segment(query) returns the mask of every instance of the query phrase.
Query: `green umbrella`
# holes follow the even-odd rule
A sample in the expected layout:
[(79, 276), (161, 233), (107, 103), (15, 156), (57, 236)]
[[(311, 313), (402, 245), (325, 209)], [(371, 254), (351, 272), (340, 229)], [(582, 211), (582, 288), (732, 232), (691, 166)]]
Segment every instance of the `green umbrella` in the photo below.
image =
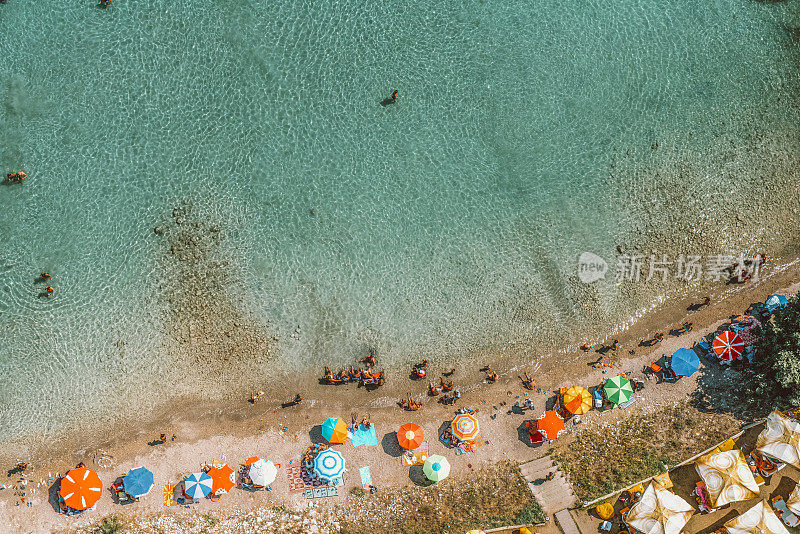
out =
[(633, 389), (630, 381), (621, 375), (612, 378), (607, 381), (604, 387), (604, 391), (608, 399), (615, 404), (620, 404), (628, 401), (633, 396)]
[(450, 471), (450, 465), (445, 457), (438, 455), (431, 455), (425, 460), (423, 467), (423, 472), (430, 481), (437, 482), (447, 477)]

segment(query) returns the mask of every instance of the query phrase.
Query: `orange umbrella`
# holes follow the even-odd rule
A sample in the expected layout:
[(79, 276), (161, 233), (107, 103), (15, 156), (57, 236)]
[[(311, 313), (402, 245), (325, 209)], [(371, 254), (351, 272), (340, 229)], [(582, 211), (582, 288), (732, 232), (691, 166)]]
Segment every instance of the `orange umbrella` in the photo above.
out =
[(563, 398), (566, 409), (571, 413), (577, 415), (581, 415), (586, 413), (592, 408), (592, 397), (588, 390), (584, 387), (579, 386), (575, 386), (568, 389), (564, 394)]
[(424, 436), (422, 428), (416, 424), (412, 423), (408, 423), (401, 426), (397, 432), (398, 441), (401, 447), (406, 450), (412, 450), (418, 448), (422, 443)]
[(100, 499), (102, 492), (102, 484), (96, 472), (85, 468), (76, 468), (69, 471), (66, 476), (62, 478), (59, 493), (66, 505), (76, 510), (84, 510), (91, 507)]
[(212, 467), (207, 473), (212, 479), (212, 493), (218, 495), (229, 492), (235, 485), (234, 472), (227, 464), (224, 464), (220, 467)]
[(537, 421), (538, 430), (545, 436), (548, 441), (555, 440), (564, 430), (564, 420), (556, 411), (547, 411), (539, 417)]
[(252, 456), (254, 457), (249, 457), (246, 461), (246, 465), (250, 465), (260, 459), (258, 456)]

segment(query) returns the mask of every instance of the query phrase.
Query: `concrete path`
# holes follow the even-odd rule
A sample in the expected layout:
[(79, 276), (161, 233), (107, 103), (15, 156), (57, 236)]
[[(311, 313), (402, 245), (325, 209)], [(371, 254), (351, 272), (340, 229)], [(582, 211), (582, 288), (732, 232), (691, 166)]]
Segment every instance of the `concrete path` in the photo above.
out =
[[(538, 500), (546, 514), (551, 517), (559, 511), (567, 512), (564, 521), (568, 518), (574, 530), (567, 530), (561, 521), (559, 521), (565, 534), (578, 534), (578, 530), (572, 521), (567, 509), (573, 507), (577, 504), (577, 499), (565, 477), (549, 455), (520, 465), (520, 470), (534, 496)], [(545, 479), (550, 473), (554, 473), (554, 477), (550, 480)]]

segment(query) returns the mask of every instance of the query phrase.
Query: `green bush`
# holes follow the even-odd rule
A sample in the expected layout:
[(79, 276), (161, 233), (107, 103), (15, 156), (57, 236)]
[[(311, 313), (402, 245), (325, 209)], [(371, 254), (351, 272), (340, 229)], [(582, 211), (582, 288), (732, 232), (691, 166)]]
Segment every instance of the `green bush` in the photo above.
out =
[(120, 519), (115, 515), (103, 518), (103, 519), (99, 526), (99, 532), (102, 534), (116, 534), (122, 531), (123, 525)]
[(776, 310), (773, 315), (773, 319), (765, 324), (757, 343), (752, 365), (748, 365), (746, 373), (749, 379), (745, 385), (749, 401), (754, 404), (769, 404), (771, 408), (782, 408), (800, 405), (800, 298), (791, 298), (787, 306)]
[(523, 508), (517, 516), (514, 522), (519, 525), (524, 524), (536, 524), (545, 522), (546, 516), (539, 503), (540, 502), (534, 500), (528, 504), (525, 508)]

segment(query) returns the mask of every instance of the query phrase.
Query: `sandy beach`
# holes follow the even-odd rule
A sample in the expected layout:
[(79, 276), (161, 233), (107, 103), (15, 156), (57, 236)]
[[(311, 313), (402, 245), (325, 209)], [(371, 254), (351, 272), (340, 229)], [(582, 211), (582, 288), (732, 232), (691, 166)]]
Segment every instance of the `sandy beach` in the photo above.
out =
[[(431, 452), (445, 454), (452, 463), (454, 479), (479, 471), (504, 460), (522, 462), (546, 455), (550, 446), (533, 448), (519, 437), (523, 422), (539, 415), (558, 387), (575, 385), (596, 385), (608, 376), (624, 371), (643, 379), (642, 367), (664, 354), (691, 345), (772, 292), (793, 295), (800, 289), (800, 267), (791, 263), (750, 284), (724, 287), (713, 296), (711, 305), (693, 313), (687, 309), (699, 296), (669, 302), (615, 337), (621, 341), (617, 359), (609, 367), (588, 365), (600, 355), (570, 348), (525, 367), (506, 368), (501, 353), (476, 355), (472, 368), (457, 369), (453, 379), (464, 395), (456, 407), (476, 407), (482, 435), (489, 443), (470, 454), (456, 456), (434, 437), (442, 425), (453, 417), (454, 407), (437, 404), (425, 396), (427, 382), (413, 382), (405, 376), (390, 376), (387, 386), (372, 393), (354, 385), (332, 386), (315, 385), (309, 376), (286, 389), (303, 391), (306, 399), (298, 406), (283, 408), (272, 399), (251, 404), (245, 399), (231, 399), (229, 403), (207, 405), (188, 399), (164, 409), (162, 418), (149, 421), (132, 421), (93, 435), (63, 436), (57, 444), (18, 443), (4, 449), (3, 462), (10, 470), (19, 458), (32, 462), (33, 468), (28, 474), (27, 499), (32, 505), (24, 506), (12, 487), (0, 491), (0, 522), (8, 532), (46, 532), (85, 527), (114, 512), (128, 518), (211, 513), (226, 517), (262, 507), (285, 506), (289, 509), (306, 509), (306, 499), (288, 493), (285, 470), (316, 437), (309, 431), (330, 416), (371, 415), (378, 437), (378, 446), (353, 448), (350, 444), (337, 446), (348, 462), (344, 490), (358, 485), (358, 467), (370, 465), (375, 485), (381, 489), (413, 485), (408, 468), (402, 466), (394, 432), (403, 422), (414, 421), (424, 426)], [(187, 510), (180, 507), (164, 508), (160, 493), (164, 483), (175, 483), (207, 461), (222, 460), (235, 467), (254, 454), (262, 456), (282, 465), (272, 491), (253, 494), (236, 489), (216, 503), (204, 500)], [(64, 473), (80, 460), (97, 471), (106, 486), (125, 471), (142, 464), (155, 473), (156, 488), (140, 502), (121, 508), (105, 493), (95, 510), (77, 517), (58, 516), (48, 499), (47, 478)], [(568, 425), (568, 435), (687, 401), (698, 388), (699, 376), (707, 385), (721, 370), (701, 367), (701, 373), (673, 384), (645, 380), (647, 386), (630, 408), (604, 413), (592, 411), (582, 417), (582, 425)], [(689, 318), (695, 324), (691, 333), (667, 337), (654, 348), (639, 347), (639, 341), (651, 338), (655, 331), (668, 332)], [(394, 402), (408, 390), (425, 403), (419, 412), (403, 412)], [(523, 390), (518, 375), (527, 371), (537, 380), (541, 393)], [(495, 384), (486, 384), (479, 369), (489, 362), (501, 377)], [(520, 416), (509, 409), (527, 398), (534, 402), (535, 410)], [(325, 509), (347, 500), (347, 490), (319, 505)], [(162, 431), (176, 440), (152, 445)], [(8, 487), (16, 480), (10, 476), (4, 481)], [(441, 371), (432, 361), (432, 371)]]

